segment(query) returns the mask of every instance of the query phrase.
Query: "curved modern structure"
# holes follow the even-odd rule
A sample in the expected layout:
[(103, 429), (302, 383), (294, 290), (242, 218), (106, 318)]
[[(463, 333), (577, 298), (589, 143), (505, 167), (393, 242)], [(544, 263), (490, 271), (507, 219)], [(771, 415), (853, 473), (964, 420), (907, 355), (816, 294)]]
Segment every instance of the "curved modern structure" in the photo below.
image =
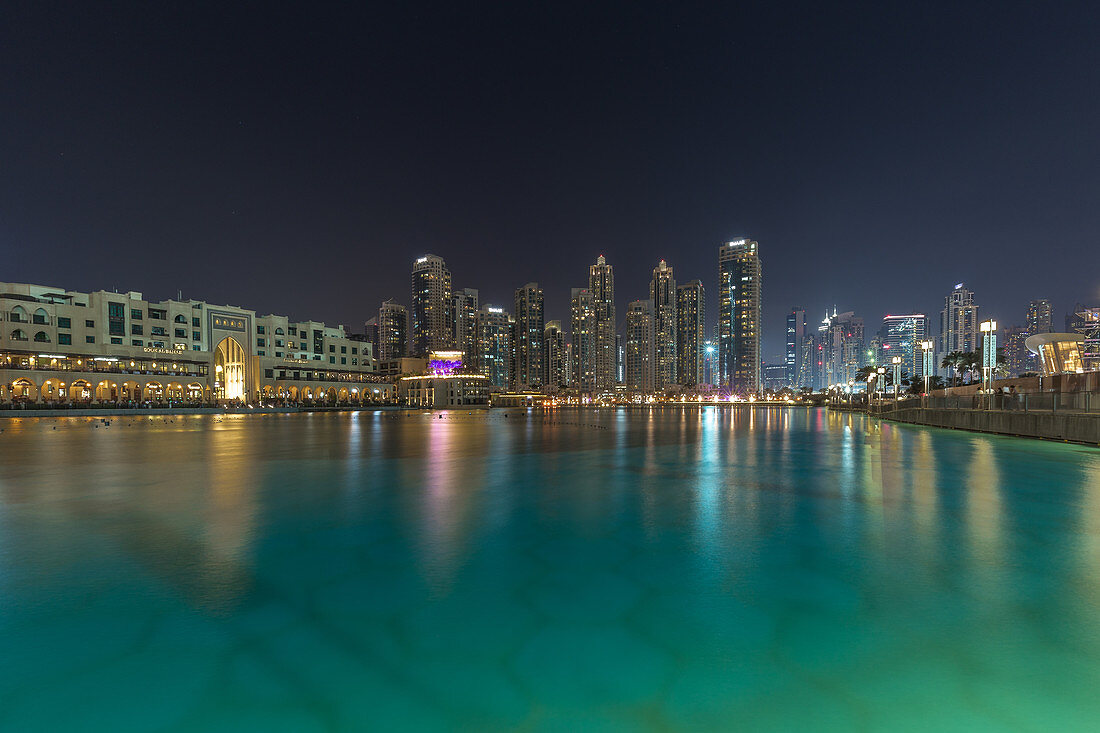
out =
[(1082, 357), (1082, 345), (1085, 339), (1081, 334), (1065, 333), (1043, 333), (1030, 336), (1024, 341), (1027, 349), (1038, 356), (1044, 375), (1048, 375), (1064, 373), (1079, 373), (1084, 371), (1084, 365)]

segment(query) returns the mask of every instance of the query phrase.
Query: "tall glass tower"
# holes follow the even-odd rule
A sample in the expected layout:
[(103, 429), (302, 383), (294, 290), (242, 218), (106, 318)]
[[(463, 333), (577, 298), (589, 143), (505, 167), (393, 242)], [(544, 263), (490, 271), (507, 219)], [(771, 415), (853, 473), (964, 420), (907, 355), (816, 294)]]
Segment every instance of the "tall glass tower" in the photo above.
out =
[(614, 279), (612, 266), (607, 264), (604, 256), (600, 255), (595, 264), (589, 267), (589, 288), (594, 314), (594, 366), (595, 388), (598, 392), (613, 390), (616, 382), (615, 367), (615, 337), (617, 330), (614, 291)]
[(719, 386), (740, 394), (759, 393), (761, 386), (761, 264), (758, 253), (758, 242), (747, 238), (728, 242), (719, 246), (719, 303), (718, 374)]
[(411, 314), (412, 326), (411, 351), (413, 356), (424, 358), (430, 351), (454, 349), (451, 274), (443, 258), (428, 254), (414, 261), (411, 279)]
[(653, 367), (654, 389), (663, 389), (678, 384), (677, 344), (677, 288), (673, 268), (668, 266), (665, 260), (661, 260), (653, 272), (650, 288), (650, 299), (653, 304), (654, 352), (656, 358)]

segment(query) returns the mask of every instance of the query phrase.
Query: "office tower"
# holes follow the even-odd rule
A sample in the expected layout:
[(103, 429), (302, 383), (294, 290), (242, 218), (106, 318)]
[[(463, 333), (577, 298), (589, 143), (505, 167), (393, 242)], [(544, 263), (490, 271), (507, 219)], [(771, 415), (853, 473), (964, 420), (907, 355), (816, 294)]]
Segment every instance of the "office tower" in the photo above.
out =
[(625, 383), (625, 354), (623, 338), (622, 334), (616, 333), (615, 336), (615, 380), (616, 384), (621, 384)]
[(614, 293), (614, 282), (612, 266), (607, 264), (604, 256), (600, 255), (595, 264), (589, 267), (589, 288), (594, 315), (594, 348), (593, 353), (595, 388), (598, 392), (613, 390), (615, 383), (615, 335), (617, 330)]
[(563, 363), (563, 385), (568, 388), (573, 386), (573, 351), (572, 342), (568, 342), (564, 344), (562, 353)]
[(371, 353), (375, 359), (379, 358), (380, 351), (379, 328), (379, 318), (376, 316), (367, 320), (364, 325), (364, 341), (371, 345)]
[(819, 330), (822, 337), (823, 387), (843, 385), (855, 380), (860, 367), (864, 364), (864, 326), (863, 319), (855, 316), (853, 312), (846, 312), (838, 314), (835, 308), (831, 316), (827, 314)]
[(804, 308), (794, 307), (788, 315), (786, 323), (786, 341), (785, 362), (787, 369), (787, 383), (792, 386), (799, 385), (800, 376), (802, 373), (803, 339), (806, 333), (806, 313)]
[(477, 289), (466, 288), (461, 290), (455, 290), (452, 296), (453, 333), (454, 347), (469, 356), (476, 350), (476, 317), (479, 310), (479, 293)]
[(515, 336), (514, 389), (518, 391), (540, 391), (543, 384), (543, 341), (545, 324), (544, 317), (543, 292), (536, 282), (530, 282), (515, 291)]
[(590, 291), (586, 288), (573, 288), (571, 292), (571, 332), (572, 346), (573, 386), (583, 393), (592, 393), (595, 388), (595, 312)]
[(704, 383), (703, 368), (704, 350), (706, 341), (705, 322), (705, 293), (702, 283), (698, 280), (693, 280), (677, 287), (676, 292), (677, 328), (677, 365), (680, 385), (692, 387)]
[(408, 356), (408, 313), (406, 308), (389, 298), (381, 304), (378, 317), (379, 345), (377, 353), (379, 360), (387, 361), (402, 358)]
[(650, 299), (653, 303), (655, 363), (654, 368), (654, 385), (657, 390), (668, 388), (679, 383), (677, 356), (677, 289), (673, 270), (663, 258), (653, 271), (650, 286)]
[(512, 384), (514, 323), (513, 317), (501, 308), (487, 306), (480, 308), (475, 318), (476, 348), (475, 368), (478, 372), (485, 375), (490, 386), (499, 389), (509, 389)]
[(719, 386), (741, 393), (759, 392), (761, 385), (761, 347), (760, 343), (761, 311), (761, 264), (758, 253), (758, 242), (748, 239), (740, 239), (720, 245), (718, 253), (719, 271)]
[(766, 391), (774, 393), (778, 392), (789, 385), (788, 375), (789, 371), (785, 362), (781, 363), (773, 364), (767, 364), (763, 366), (763, 385)]
[(424, 358), (431, 351), (454, 349), (451, 274), (442, 258), (434, 255), (426, 255), (415, 260), (411, 278), (412, 305), (411, 310), (412, 329), (411, 350), (413, 356)]
[(923, 314), (905, 314), (903, 315), (885, 315), (879, 335), (878, 354), (878, 362), (884, 365), (892, 364), (892, 357), (900, 355), (903, 359), (903, 368), (909, 376), (923, 377), (923, 352), (920, 345), (926, 339), (928, 332), (928, 318)]
[(652, 300), (638, 300), (631, 302), (628, 306), (626, 322), (625, 363), (625, 383), (628, 391), (646, 394), (654, 392), (655, 376), (654, 312)]
[(812, 391), (819, 391), (825, 387), (824, 372), (824, 345), (821, 333), (815, 333), (808, 330), (802, 341), (802, 370), (799, 381), (799, 387), (808, 389)]
[(544, 330), (543, 349), (543, 380), (544, 389), (549, 392), (556, 392), (566, 386), (565, 371), (565, 355), (564, 338), (559, 320), (553, 320), (546, 323)]
[(945, 307), (941, 314), (941, 327), (939, 361), (944, 355), (954, 352), (976, 352), (982, 347), (979, 335), (978, 306), (973, 303), (973, 292), (967, 289), (964, 283), (958, 283), (945, 299)]
[(1026, 318), (1026, 328), (1030, 335), (1049, 333), (1053, 332), (1053, 312), (1051, 302), (1045, 299), (1030, 300)]
[(1004, 344), (1003, 351), (1008, 372), (1008, 376), (1013, 377), (1036, 370), (1034, 355), (1026, 347), (1025, 342), (1029, 335), (1027, 327), (1017, 326), (1012, 326), (1005, 329)]

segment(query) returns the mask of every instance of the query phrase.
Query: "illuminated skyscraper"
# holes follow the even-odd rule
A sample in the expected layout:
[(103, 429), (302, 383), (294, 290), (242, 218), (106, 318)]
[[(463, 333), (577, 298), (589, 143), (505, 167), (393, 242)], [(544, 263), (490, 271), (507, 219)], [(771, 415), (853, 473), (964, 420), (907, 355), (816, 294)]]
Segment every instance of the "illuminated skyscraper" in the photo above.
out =
[(392, 360), (408, 356), (408, 313), (406, 307), (390, 299), (382, 303), (379, 311), (378, 322), (379, 341), (378, 356), (380, 360)]
[(589, 288), (594, 316), (594, 362), (595, 390), (600, 392), (613, 390), (616, 381), (615, 368), (615, 335), (617, 331), (613, 271), (612, 266), (607, 264), (604, 256), (600, 255), (595, 264), (589, 267)]
[(592, 393), (595, 389), (595, 312), (590, 291), (586, 288), (573, 288), (571, 294), (571, 307), (572, 377), (573, 387), (586, 394)]
[(761, 265), (758, 253), (758, 242), (748, 239), (740, 239), (720, 245), (718, 254), (719, 266), (719, 385), (739, 393), (759, 392), (761, 387)]
[(944, 355), (954, 352), (977, 352), (981, 346), (979, 335), (978, 306), (973, 303), (973, 292), (967, 289), (964, 283), (959, 283), (945, 299), (945, 307), (941, 314), (940, 361)]
[(702, 283), (698, 280), (693, 280), (677, 287), (677, 360), (680, 384), (691, 387), (705, 383), (703, 365), (705, 353), (704, 349), (706, 341), (705, 314), (705, 293)]
[(800, 379), (803, 369), (802, 359), (807, 356), (804, 349), (803, 342), (807, 331), (806, 326), (806, 313), (804, 308), (796, 307), (787, 315), (786, 326), (786, 339), (785, 362), (787, 369), (787, 384), (791, 386), (801, 386)]
[(475, 326), (477, 341), (475, 364), (477, 371), (486, 376), (489, 385), (499, 389), (509, 389), (512, 383), (514, 322), (510, 314), (498, 307), (482, 307), (477, 314)]
[(648, 300), (632, 301), (628, 306), (626, 321), (625, 360), (625, 383), (628, 391), (649, 394), (654, 391), (655, 377), (654, 311), (652, 301)]
[(654, 346), (655, 359), (654, 368), (654, 387), (659, 390), (678, 384), (677, 343), (677, 288), (673, 268), (668, 266), (665, 260), (661, 260), (654, 270), (650, 286), (650, 299), (653, 304)]
[(853, 312), (837, 313), (835, 307), (832, 316), (827, 315), (820, 328), (823, 366), (823, 386), (845, 385), (850, 381), (854, 381), (860, 368), (866, 360), (864, 345), (864, 326), (863, 319), (855, 316)]
[(466, 288), (459, 290), (455, 290), (452, 296), (453, 334), (455, 348), (469, 355), (476, 351), (476, 317), (479, 310), (479, 293), (477, 289)]
[(1004, 345), (1003, 350), (1005, 362), (1009, 377), (1017, 377), (1022, 374), (1037, 370), (1037, 366), (1034, 355), (1026, 348), (1025, 342), (1029, 335), (1027, 328), (1019, 326), (1012, 326), (1004, 329)]
[(425, 255), (414, 261), (411, 280), (412, 310), (412, 339), (411, 350), (413, 356), (424, 358), (431, 351), (449, 350), (454, 348), (451, 274), (443, 258), (433, 255)]
[(1053, 314), (1051, 302), (1044, 299), (1030, 300), (1026, 318), (1026, 328), (1030, 335), (1040, 334), (1053, 332)]
[(879, 335), (879, 348), (881, 352), (881, 364), (886, 365), (891, 364), (892, 357), (900, 355), (904, 360), (903, 365), (904, 371), (911, 376), (923, 377), (923, 353), (919, 345), (925, 339), (928, 332), (928, 318), (923, 314), (906, 314), (904, 315), (885, 315)]
[(543, 349), (543, 382), (544, 390), (548, 392), (557, 392), (566, 385), (565, 370), (564, 340), (560, 321), (553, 320), (546, 323), (544, 330)]
[(536, 282), (530, 282), (515, 291), (515, 345), (514, 388), (518, 391), (540, 391), (543, 384), (543, 356), (544, 320), (543, 292)]

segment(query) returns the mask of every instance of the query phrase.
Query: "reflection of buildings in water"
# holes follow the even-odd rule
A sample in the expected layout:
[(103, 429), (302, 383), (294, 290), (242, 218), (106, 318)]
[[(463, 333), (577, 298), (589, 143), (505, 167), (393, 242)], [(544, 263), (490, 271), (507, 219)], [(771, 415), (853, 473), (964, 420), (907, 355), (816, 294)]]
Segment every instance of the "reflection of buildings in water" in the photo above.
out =
[(1000, 471), (992, 443), (988, 437), (972, 438), (973, 452), (971, 457), (969, 475), (963, 483), (966, 499), (966, 518), (970, 533), (970, 544), (974, 556), (990, 563), (999, 563), (1003, 560), (1001, 553), (1003, 548), (1002, 527), (1002, 511), (1000, 489)]

